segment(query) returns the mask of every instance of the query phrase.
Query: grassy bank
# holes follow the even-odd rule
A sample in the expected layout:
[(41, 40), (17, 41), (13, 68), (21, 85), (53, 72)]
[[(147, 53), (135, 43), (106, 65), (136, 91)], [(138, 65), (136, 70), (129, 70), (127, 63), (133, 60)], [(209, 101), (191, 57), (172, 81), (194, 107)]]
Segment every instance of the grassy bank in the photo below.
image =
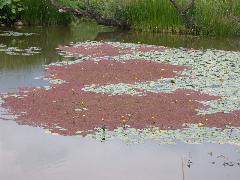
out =
[[(133, 29), (140, 31), (154, 32), (158, 32), (189, 33), (184, 26), (184, 24), (179, 14), (173, 6), (169, 0), (121, 0), (117, 2), (110, 0), (92, 0), (93, 4), (95, 4), (96, 8), (102, 11), (105, 16), (109, 16), (115, 18), (123, 18), (130, 22)], [(229, 1), (223, 0), (197, 0), (194, 8), (189, 15), (195, 19), (196, 28), (194, 31), (195, 34), (228, 36), (229, 35), (240, 35), (240, 0), (233, 0)], [(185, 8), (189, 1), (187, 0), (178, 0), (179, 4)]]

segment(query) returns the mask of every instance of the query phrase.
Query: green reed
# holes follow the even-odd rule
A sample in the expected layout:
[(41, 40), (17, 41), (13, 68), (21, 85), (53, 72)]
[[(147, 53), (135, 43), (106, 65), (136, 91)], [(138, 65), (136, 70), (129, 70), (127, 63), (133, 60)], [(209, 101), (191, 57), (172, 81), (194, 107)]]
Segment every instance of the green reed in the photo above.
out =
[[(240, 0), (233, 0), (229, 1), (225, 0), (197, 0), (196, 2), (195, 9), (191, 12), (194, 19), (195, 19), (197, 31), (194, 31), (195, 33), (207, 35), (240, 35)], [(184, 23), (181, 18), (179, 14), (170, 2), (169, 0), (131, 0), (130, 5), (127, 9), (127, 15), (134, 29), (145, 31), (182, 32), (181, 33), (188, 31), (184, 28)], [(178, 2), (184, 6), (186, 6), (187, 0), (179, 0)]]
[(60, 14), (56, 8), (51, 4), (50, 0), (24, 0), (24, 7), (25, 9), (22, 18), (25, 22), (26, 23), (30, 25), (52, 25), (63, 24), (67, 24), (71, 22), (71, 16), (67, 14)]
[(145, 31), (151, 31), (156, 32), (161, 31), (165, 31), (169, 32), (181, 30), (183, 28), (183, 24), (181, 21), (180, 17), (176, 11), (171, 5), (169, 1), (170, 0), (133, 0), (130, 2), (130, 6), (128, 6), (127, 11), (128, 11), (127, 15), (134, 29)]

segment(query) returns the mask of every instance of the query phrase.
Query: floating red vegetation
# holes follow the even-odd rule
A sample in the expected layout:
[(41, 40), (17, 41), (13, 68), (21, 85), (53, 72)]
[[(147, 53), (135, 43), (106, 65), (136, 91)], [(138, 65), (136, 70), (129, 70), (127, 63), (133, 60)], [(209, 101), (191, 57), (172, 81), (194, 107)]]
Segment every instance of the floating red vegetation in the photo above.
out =
[[(122, 62), (106, 60), (98, 61), (93, 61), (90, 60), (79, 63), (65, 66), (50, 66), (47, 70), (47, 76), (62, 79), (68, 83), (59, 85), (53, 85), (51, 90), (42, 89), (30, 90), (26, 93), (21, 89), (18, 95), (28, 95), (23, 98), (10, 97), (6, 98), (3, 107), (8, 109), (13, 115), (20, 115), (16, 120), (20, 123), (49, 128), (54, 132), (67, 135), (72, 135), (79, 131), (84, 131), (93, 130), (98, 127), (105, 127), (109, 129), (113, 129), (122, 126), (129, 125), (136, 128), (145, 128), (151, 126), (156, 126), (162, 129), (175, 129), (182, 128), (183, 123), (201, 123), (207, 126), (222, 127), (229, 124), (236, 126), (240, 126), (240, 112), (238, 111), (229, 114), (217, 113), (203, 116), (197, 115), (196, 110), (204, 106), (197, 101), (218, 99), (219, 97), (211, 96), (188, 90), (178, 90), (172, 93), (152, 93), (146, 92), (144, 96), (120, 95), (115, 95), (99, 94), (91, 92), (86, 92), (81, 89), (86, 85), (98, 84), (101, 85), (123, 83), (130, 83), (150, 81), (177, 76), (176, 72), (186, 69), (187, 67), (162, 64), (154, 62), (141, 60), (132, 60)], [(64, 49), (73, 53), (78, 53), (96, 56), (115, 55), (119, 53), (119, 49), (105, 45), (97, 48), (86, 48)]]
[(162, 64), (150, 61), (137, 60), (125, 61), (121, 62), (105, 60), (99, 61), (85, 61), (81, 63), (69, 65), (64, 67), (58, 66), (53, 66), (49, 67), (48, 72), (49, 76), (54, 75), (54, 78), (62, 79), (68, 82), (73, 82), (79, 85), (104, 84), (129, 83), (148, 81), (156, 80), (162, 78), (168, 78), (175, 77), (177, 72), (187, 69), (187, 67), (170, 65), (166, 64)]
[(69, 46), (59, 47), (60, 50), (75, 55), (81, 55), (94, 57), (113, 56), (128, 54), (129, 54), (135, 51), (143, 52), (158, 51), (164, 51), (166, 48), (163, 47), (153, 46), (140, 45), (136, 47), (133, 48), (129, 47), (115, 47), (110, 44), (102, 43), (104, 44), (96, 45), (87, 45)]
[(82, 55), (94, 57), (107, 56), (114, 56), (118, 55), (131, 53), (133, 51), (129, 48), (120, 48), (114, 47), (108, 44), (101, 44), (103, 45), (91, 46), (86, 46), (68, 47), (60, 47), (59, 49), (66, 52), (70, 53), (74, 55)]
[[(151, 126), (156, 126), (165, 129), (173, 129), (182, 128), (182, 124), (187, 123), (202, 123), (208, 126), (223, 127), (230, 122), (234, 125), (239, 126), (240, 124), (237, 120), (240, 114), (233, 114), (227, 115), (220, 113), (216, 115), (198, 116), (195, 110), (201, 106), (196, 100), (203, 100), (216, 99), (212, 97), (191, 91), (179, 90), (171, 94), (163, 93), (149, 93), (145, 96), (133, 96), (129, 95), (115, 96), (110, 96), (102, 94), (90, 93), (79, 90), (76, 89), (80, 88), (71, 84), (64, 84), (48, 91), (41, 89), (29, 92), (27, 97), (20, 99), (12, 97), (7, 98), (7, 102), (3, 106), (10, 109), (12, 113), (21, 115), (18, 119), (19, 122), (26, 124), (51, 128), (55, 132), (68, 135), (72, 135), (79, 131), (83, 131), (92, 130), (97, 127), (105, 127), (109, 129), (113, 129), (126, 124), (136, 128), (145, 128)], [(62, 131), (54, 127), (59, 126), (67, 130)], [(20, 114), (25, 111), (27, 114)]]

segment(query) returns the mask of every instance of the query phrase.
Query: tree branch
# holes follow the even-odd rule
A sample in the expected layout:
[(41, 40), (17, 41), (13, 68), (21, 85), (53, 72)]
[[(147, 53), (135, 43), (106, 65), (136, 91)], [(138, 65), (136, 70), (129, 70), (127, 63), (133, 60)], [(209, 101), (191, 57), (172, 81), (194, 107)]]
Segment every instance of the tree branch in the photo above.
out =
[(85, 17), (93, 19), (100, 25), (111, 26), (119, 27), (127, 29), (131, 28), (130, 27), (130, 26), (127, 22), (123, 21), (121, 21), (109, 18), (105, 18), (100, 12), (98, 12), (90, 5), (89, 0), (85, 0), (84, 6), (86, 7), (85, 9), (75, 8), (63, 6), (60, 4), (58, 0), (51, 0), (51, 3), (57, 8), (60, 13), (70, 13), (81, 17)]
[(170, 0), (170, 1), (181, 17), (187, 28), (189, 28), (194, 29), (195, 25), (195, 24), (193, 17), (188, 13), (195, 8), (195, 0), (190, 0), (188, 4), (185, 8), (181, 6), (177, 3), (177, 0)]
[(187, 6), (184, 11), (184, 13), (188, 13), (189, 11), (194, 9), (195, 7), (195, 0), (191, 0)]
[(231, 16), (231, 19), (236, 22), (239, 23), (240, 23), (240, 16)]

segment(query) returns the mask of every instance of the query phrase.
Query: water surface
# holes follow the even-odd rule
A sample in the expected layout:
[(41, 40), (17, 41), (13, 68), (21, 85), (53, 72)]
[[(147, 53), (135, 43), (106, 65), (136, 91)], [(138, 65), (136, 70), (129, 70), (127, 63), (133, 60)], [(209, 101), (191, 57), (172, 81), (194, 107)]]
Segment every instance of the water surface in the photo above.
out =
[(235, 146), (206, 144), (202, 145), (188, 145), (180, 143), (176, 145), (159, 145), (153, 141), (149, 141), (144, 144), (128, 145), (120, 141), (113, 141), (101, 142), (94, 140), (77, 137), (54, 136), (46, 133), (41, 129), (24, 126), (20, 126), (13, 122), (0, 121), (0, 179), (9, 180), (27, 180), (33, 179), (40, 180), (44, 179), (51, 180), (60, 180), (93, 179), (140, 180), (157, 180), (161, 179), (168, 180), (176, 180), (189, 179), (200, 180), (204, 179), (235, 180), (240, 176), (240, 148)]

